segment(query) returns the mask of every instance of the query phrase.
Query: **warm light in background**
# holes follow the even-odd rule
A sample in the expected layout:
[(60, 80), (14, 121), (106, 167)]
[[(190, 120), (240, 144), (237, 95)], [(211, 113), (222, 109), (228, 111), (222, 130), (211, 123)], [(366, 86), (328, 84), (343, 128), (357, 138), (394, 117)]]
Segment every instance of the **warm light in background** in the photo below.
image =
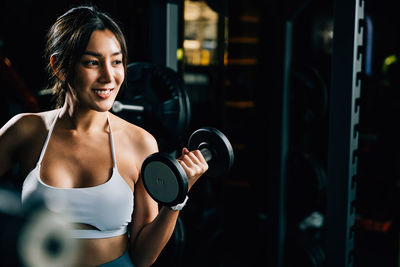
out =
[(198, 65), (205, 66), (215, 64), (217, 60), (217, 48), (218, 26), (218, 14), (214, 11), (203, 1), (193, 1), (185, 0), (184, 7), (184, 40), (183, 44), (184, 52), (184, 59), (186, 64), (191, 65)]

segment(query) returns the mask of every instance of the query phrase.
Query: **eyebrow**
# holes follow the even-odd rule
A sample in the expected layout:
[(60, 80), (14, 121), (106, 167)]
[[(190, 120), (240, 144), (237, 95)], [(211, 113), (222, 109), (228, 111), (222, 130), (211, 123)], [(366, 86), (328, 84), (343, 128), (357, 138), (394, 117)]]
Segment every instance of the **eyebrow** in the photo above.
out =
[[(82, 54), (84, 55), (88, 55), (98, 57), (102, 57), (104, 56), (100, 54), (92, 51), (86, 51)], [(115, 51), (112, 55), (112, 56), (116, 56), (122, 54), (122, 52), (120, 51), (116, 52)]]

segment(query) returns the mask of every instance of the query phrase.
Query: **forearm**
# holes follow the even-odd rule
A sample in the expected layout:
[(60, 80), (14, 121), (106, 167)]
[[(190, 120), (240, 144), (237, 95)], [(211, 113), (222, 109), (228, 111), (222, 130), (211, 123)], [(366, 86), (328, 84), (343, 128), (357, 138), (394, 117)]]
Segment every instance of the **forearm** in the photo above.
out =
[(166, 207), (162, 207), (160, 211), (155, 219), (150, 223), (144, 226), (142, 230), (138, 234), (135, 240), (131, 240), (130, 253), (134, 262), (135, 267), (145, 267), (149, 266), (154, 263), (161, 252), (169, 240), (173, 233), (179, 213), (179, 211), (174, 211)]

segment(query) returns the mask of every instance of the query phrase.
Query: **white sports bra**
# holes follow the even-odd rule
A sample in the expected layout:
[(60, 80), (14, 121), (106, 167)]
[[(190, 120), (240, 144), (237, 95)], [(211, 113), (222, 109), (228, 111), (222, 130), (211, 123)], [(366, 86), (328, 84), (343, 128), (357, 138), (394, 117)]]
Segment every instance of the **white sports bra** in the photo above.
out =
[(29, 201), (29, 197), (37, 194), (46, 195), (46, 198), (62, 204), (61, 212), (67, 215), (71, 223), (80, 223), (90, 225), (98, 229), (77, 229), (73, 230), (73, 238), (79, 238), (83, 239), (90, 238), (107, 238), (121, 235), (127, 232), (127, 228), (132, 216), (134, 201), (134, 196), (132, 190), (119, 173), (117, 168), (113, 142), (111, 125), (108, 113), (107, 113), (110, 135), (110, 142), (112, 150), (113, 166), (113, 170), (111, 178), (103, 184), (95, 186), (83, 188), (58, 188), (47, 185), (40, 179), (40, 169), (42, 160), (57, 120), (60, 114), (61, 108), (53, 122), (49, 131), (36, 166), (28, 175), (23, 183), (22, 194), (22, 203)]

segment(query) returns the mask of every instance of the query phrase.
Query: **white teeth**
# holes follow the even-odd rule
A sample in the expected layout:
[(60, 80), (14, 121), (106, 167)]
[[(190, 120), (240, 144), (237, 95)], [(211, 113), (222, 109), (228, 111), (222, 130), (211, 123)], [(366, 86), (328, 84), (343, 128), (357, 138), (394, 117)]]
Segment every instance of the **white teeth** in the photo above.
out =
[(97, 94), (106, 95), (110, 93), (112, 91), (109, 89), (107, 90), (95, 90), (93, 91)]

